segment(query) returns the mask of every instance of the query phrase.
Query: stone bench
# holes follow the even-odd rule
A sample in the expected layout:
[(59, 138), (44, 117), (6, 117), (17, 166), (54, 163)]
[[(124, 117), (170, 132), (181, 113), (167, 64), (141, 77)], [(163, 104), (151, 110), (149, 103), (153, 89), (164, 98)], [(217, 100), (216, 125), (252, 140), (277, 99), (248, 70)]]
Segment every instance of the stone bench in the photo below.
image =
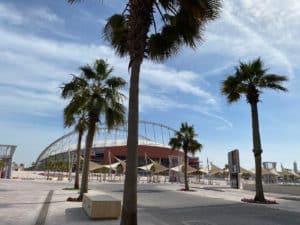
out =
[(83, 199), (83, 207), (88, 216), (93, 219), (116, 219), (120, 216), (121, 208), (121, 201), (114, 198), (108, 195), (99, 193), (91, 192), (93, 193), (88, 193), (84, 194)]

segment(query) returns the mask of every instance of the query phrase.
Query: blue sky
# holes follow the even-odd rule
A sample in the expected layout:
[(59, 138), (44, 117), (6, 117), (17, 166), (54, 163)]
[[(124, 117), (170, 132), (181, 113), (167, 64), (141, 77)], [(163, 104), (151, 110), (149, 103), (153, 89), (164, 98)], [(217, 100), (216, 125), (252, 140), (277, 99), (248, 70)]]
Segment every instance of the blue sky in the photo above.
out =
[[(244, 98), (237, 104), (229, 105), (224, 97), (220, 95), (220, 83), (233, 71), (239, 60), (246, 61), (261, 56), (270, 72), (289, 76), (288, 93), (279, 93), (272, 91), (264, 91), (259, 108), (264, 161), (275, 161), (291, 168), (294, 160), (300, 163), (300, 118), (299, 114), (300, 106), (299, 54), (300, 50), (299, 38), (300, 34), (300, 2), (293, 0), (286, 0), (283, 7), (281, 0), (264, 1), (256, 0), (226, 0), (224, 4), (221, 17), (207, 26), (204, 37), (204, 41), (196, 50), (182, 48), (179, 54), (162, 63), (143, 62), (140, 89), (140, 118), (165, 124), (177, 129), (181, 122), (187, 121), (194, 126), (204, 147), (200, 155), (202, 161), (207, 158), (222, 167), (227, 161), (227, 151), (238, 148), (240, 152), (241, 164), (247, 168), (253, 168), (254, 164), (252, 151), (250, 109)], [(62, 118), (62, 110), (65, 104), (60, 98), (59, 86), (70, 79), (69, 73), (78, 73), (78, 67), (92, 62), (97, 58), (106, 59), (115, 69), (114, 74), (122, 76), (128, 81), (127, 59), (119, 59), (103, 39), (101, 32), (106, 19), (111, 15), (122, 11), (123, 1), (92, 0), (70, 6), (66, 1), (39, 0), (0, 0), (0, 142), (4, 144), (18, 144), (15, 161), (28, 164), (35, 160), (39, 153), (54, 140), (67, 132), (63, 127)]]

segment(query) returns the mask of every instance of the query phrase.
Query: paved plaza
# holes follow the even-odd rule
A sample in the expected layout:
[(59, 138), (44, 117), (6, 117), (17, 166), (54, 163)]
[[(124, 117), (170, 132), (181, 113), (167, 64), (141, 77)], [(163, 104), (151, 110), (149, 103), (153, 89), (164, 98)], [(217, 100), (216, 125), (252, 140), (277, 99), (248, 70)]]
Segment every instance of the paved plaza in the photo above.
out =
[[(197, 192), (182, 193), (176, 190), (182, 187), (178, 184), (139, 184), (138, 196), (139, 224), (142, 225), (300, 225), (300, 196), (295, 196), (268, 194), (268, 198), (274, 199), (281, 204), (275, 205), (260, 205), (241, 203), (240, 198), (253, 196), (252, 192), (233, 190), (225, 187), (211, 186), (200, 186), (192, 185)], [(81, 207), (81, 203), (73, 202), (65, 202), (66, 198), (70, 196), (76, 197), (78, 192), (63, 190), (63, 188), (72, 187), (72, 184), (65, 182), (18, 180), (0, 180), (0, 207), (1, 225), (57, 225), (70, 224), (75, 225), (79, 224), (86, 225), (92, 224), (115, 225), (119, 225), (119, 220), (90, 220), (86, 215)], [(91, 189), (105, 192), (121, 200), (123, 185), (115, 183), (101, 183), (94, 181), (90, 185)]]

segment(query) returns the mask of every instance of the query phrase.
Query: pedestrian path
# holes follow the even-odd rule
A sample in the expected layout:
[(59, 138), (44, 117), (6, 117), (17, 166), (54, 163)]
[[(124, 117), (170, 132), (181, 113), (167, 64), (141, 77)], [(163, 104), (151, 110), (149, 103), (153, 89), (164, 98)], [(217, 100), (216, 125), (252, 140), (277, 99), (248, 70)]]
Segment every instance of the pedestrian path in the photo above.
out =
[[(197, 191), (191, 192), (181, 192), (186, 194), (199, 196), (212, 198), (216, 198), (241, 203), (241, 198), (253, 198), (256, 192), (236, 189), (232, 189), (224, 186), (211, 186), (207, 185), (191, 184), (190, 188)], [(272, 204), (264, 205), (262, 206), (278, 209), (292, 212), (296, 212), (300, 213), (300, 197), (291, 195), (285, 194), (265, 193), (265, 197), (270, 200), (274, 200), (280, 204)], [(173, 185), (162, 185), (158, 187), (174, 191), (177, 191), (184, 186), (180, 184)], [(249, 204), (248, 202), (243, 204)]]

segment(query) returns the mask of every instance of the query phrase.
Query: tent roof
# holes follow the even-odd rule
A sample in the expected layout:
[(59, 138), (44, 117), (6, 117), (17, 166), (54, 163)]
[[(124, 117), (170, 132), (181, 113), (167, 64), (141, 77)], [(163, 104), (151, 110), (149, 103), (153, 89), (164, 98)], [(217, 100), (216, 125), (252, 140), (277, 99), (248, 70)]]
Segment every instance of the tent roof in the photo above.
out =
[(92, 161), (90, 161), (89, 164), (89, 170), (91, 171), (95, 171), (93, 170), (99, 169), (103, 167), (103, 165), (101, 165)]
[(269, 175), (280, 176), (280, 174), (274, 169), (266, 169), (262, 168), (262, 175)]
[(279, 172), (281, 176), (293, 176), (299, 178), (300, 176), (300, 175), (291, 170), (287, 169), (283, 169), (281, 170), (283, 171)]
[(164, 166), (159, 163), (156, 162), (151, 159), (149, 160), (151, 161), (153, 165), (155, 170), (154, 173), (158, 173), (168, 170), (168, 168)]
[(253, 171), (245, 169), (246, 168), (240, 167), (240, 173), (245, 174), (253, 174), (251, 175), (255, 174)]
[[(171, 171), (178, 172), (182, 172), (183, 166), (185, 165), (182, 164), (178, 166), (176, 166), (170, 169)], [(196, 172), (198, 170), (188, 165), (187, 167), (187, 171), (188, 175), (190, 173)]]
[(220, 173), (223, 173), (224, 171), (224, 170), (218, 167), (212, 163), (211, 162), (211, 166), (210, 173), (213, 175)]
[(205, 168), (201, 168), (197, 171), (207, 174), (208, 174), (209, 171), (207, 167), (203, 167)]
[(117, 168), (121, 163), (120, 162), (116, 162), (116, 163), (105, 165), (103, 165), (103, 167), (107, 168), (111, 169), (110, 168), (114, 170), (118, 169)]
[(145, 171), (150, 171), (152, 167), (152, 166), (155, 164), (151, 163), (143, 166), (141, 166), (137, 168), (144, 170)]

